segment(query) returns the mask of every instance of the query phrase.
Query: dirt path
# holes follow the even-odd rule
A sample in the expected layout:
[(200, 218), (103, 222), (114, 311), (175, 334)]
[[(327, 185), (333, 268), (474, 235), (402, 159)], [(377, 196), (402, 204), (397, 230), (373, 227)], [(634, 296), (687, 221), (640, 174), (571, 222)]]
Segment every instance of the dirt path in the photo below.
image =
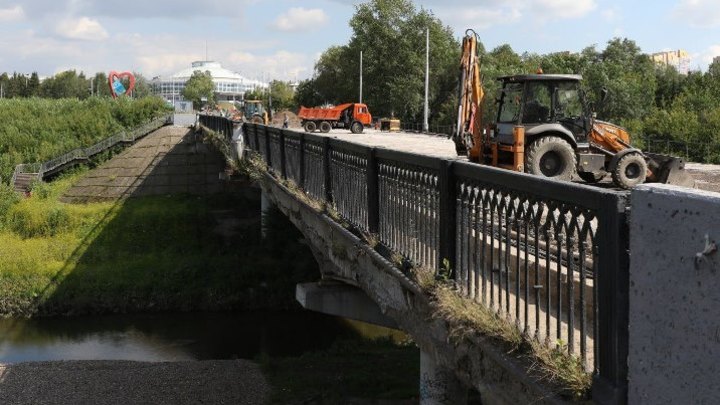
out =
[(135, 196), (160, 195), (181, 193), (202, 194), (218, 192), (224, 188), (217, 174), (224, 170), (224, 157), (209, 144), (205, 144), (188, 128), (172, 126), (165, 126), (152, 133), (99, 167), (91, 171), (67, 192), (63, 198), (64, 202), (82, 202), (104, 200), (110, 200)]

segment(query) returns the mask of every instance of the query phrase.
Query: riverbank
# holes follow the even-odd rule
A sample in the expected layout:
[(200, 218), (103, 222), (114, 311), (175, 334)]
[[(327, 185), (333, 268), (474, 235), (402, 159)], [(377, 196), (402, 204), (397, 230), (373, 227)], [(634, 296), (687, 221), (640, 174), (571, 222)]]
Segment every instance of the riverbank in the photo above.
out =
[(58, 201), (64, 192), (84, 175), (82, 171), (35, 188), (32, 197), (21, 200), (6, 191), (0, 198), (0, 234), (0, 316), (42, 316), (161, 311), (213, 310), (296, 307), (293, 297), (295, 282), (318, 278), (317, 265), (307, 247), (298, 243), (302, 236), (281, 214), (270, 214), (268, 218), (268, 239), (260, 241), (259, 192), (227, 193), (197, 196), (183, 194), (140, 197), (110, 202), (68, 204)]
[(248, 360), (213, 360), (207, 361), (163, 362), (158, 363), (122, 361), (69, 361), (22, 363), (10, 365), (0, 365), (0, 403), (8, 405), (21, 404), (157, 404), (179, 405), (204, 403), (213, 404), (263, 404), (267, 402), (271, 390), (258, 365)]

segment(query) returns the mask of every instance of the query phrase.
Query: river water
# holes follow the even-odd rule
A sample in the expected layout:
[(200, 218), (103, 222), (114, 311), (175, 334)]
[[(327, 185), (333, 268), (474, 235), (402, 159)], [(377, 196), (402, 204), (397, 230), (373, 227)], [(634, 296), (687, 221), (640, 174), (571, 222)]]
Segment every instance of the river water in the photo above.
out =
[(167, 361), (252, 358), (262, 353), (271, 356), (294, 356), (305, 352), (327, 348), (337, 339), (361, 336), (373, 337), (393, 334), (390, 330), (349, 322), (340, 318), (304, 311), (279, 312), (255, 311), (253, 312), (114, 315), (66, 318), (0, 319), (0, 363), (55, 360), (112, 360)]

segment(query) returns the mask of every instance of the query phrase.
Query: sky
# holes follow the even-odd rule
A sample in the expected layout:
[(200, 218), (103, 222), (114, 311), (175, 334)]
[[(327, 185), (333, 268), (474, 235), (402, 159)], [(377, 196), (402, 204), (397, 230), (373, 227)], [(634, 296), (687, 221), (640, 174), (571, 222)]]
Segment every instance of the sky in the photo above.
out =
[[(42, 77), (71, 69), (91, 74), (101, 71), (137, 71), (149, 78), (159, 75), (167, 75), (188, 67), (192, 61), (208, 59), (220, 62), (225, 67), (253, 79), (301, 80), (312, 76), (314, 64), (322, 52), (331, 46), (347, 44), (352, 34), (348, 23), (355, 10), (356, 0), (171, 0), (127, 0), (114, 2), (109, 0), (0, 0), (0, 71), (26, 73), (37, 71)], [(720, 0), (415, 0), (415, 5), (431, 11), (460, 38), (468, 27), (475, 29), (488, 50), (507, 42), (516, 52), (546, 53), (560, 51), (579, 51), (592, 44), (603, 50), (607, 41), (615, 37), (626, 37), (635, 41), (647, 53), (679, 49), (687, 50), (692, 57), (691, 69), (706, 69), (714, 56), (720, 55)]]

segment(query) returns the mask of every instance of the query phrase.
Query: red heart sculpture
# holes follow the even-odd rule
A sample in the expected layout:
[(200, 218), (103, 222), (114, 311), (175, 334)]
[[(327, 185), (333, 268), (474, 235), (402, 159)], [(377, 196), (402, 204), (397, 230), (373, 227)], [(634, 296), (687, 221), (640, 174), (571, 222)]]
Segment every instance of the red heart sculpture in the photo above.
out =
[[(126, 71), (122, 72), (111, 71), (108, 76), (108, 82), (113, 99), (123, 95), (129, 95), (134, 88), (135, 84), (135, 79), (134, 75), (130, 72)], [(122, 83), (122, 78), (127, 78), (129, 83), (127, 90)]]

